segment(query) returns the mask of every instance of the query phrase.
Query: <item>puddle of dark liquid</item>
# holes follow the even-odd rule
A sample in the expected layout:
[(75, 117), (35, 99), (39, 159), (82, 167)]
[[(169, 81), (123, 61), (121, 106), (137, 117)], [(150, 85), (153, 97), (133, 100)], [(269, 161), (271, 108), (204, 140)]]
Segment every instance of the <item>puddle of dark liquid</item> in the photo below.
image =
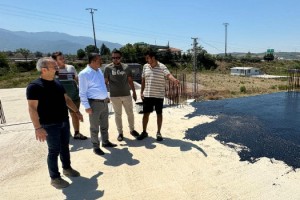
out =
[(217, 118), (214, 122), (198, 125), (186, 131), (186, 139), (195, 140), (203, 140), (208, 134), (217, 133), (216, 139), (234, 148), (234, 146), (227, 143), (234, 143), (246, 147), (238, 152), (241, 161), (256, 162), (260, 157), (274, 158), (283, 162), (295, 169), (300, 167), (300, 92), (282, 92), (277, 93), (240, 98), (214, 101), (198, 102), (190, 104), (196, 108), (195, 112), (187, 115), (186, 117), (193, 118), (191, 117), (202, 115), (216, 116)]

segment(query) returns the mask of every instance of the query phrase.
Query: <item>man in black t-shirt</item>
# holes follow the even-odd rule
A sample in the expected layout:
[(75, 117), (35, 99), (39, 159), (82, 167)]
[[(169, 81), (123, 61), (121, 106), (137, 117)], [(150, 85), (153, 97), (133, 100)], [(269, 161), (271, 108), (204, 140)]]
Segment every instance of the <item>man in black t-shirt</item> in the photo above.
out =
[(80, 176), (80, 173), (73, 169), (72, 169), (70, 160), (69, 143), (70, 128), (68, 116), (68, 110), (67, 106), (75, 112), (80, 120), (83, 121), (83, 118), (78, 109), (72, 101), (66, 94), (66, 92), (62, 85), (55, 79), (54, 81), (55, 73), (58, 69), (55, 61), (49, 57), (45, 57), (38, 60), (37, 65), (37, 70), (41, 72), (41, 76), (28, 85), (26, 93), (28, 102), (30, 118), (31, 118), (33, 125), (35, 129), (36, 139), (42, 142), (46, 140), (48, 145), (48, 156), (47, 160), (48, 168), (51, 179), (51, 185), (59, 189), (69, 186), (69, 183), (61, 178), (58, 168), (58, 156), (60, 156), (62, 162), (63, 172), (64, 175), (73, 177)]

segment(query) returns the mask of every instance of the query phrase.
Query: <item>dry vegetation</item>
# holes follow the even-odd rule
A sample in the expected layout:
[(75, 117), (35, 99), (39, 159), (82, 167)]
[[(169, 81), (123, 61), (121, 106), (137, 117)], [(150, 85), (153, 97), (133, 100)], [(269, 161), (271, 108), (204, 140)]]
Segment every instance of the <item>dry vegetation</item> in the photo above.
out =
[[(214, 73), (208, 73), (210, 72), (201, 73), (201, 72), (197, 74), (198, 88), (198, 92), (197, 99), (204, 99), (208, 100), (239, 97), (244, 96), (256, 95), (260, 94), (271, 93), (282, 91), (286, 91), (287, 85), (287, 78), (275, 79), (268, 79), (248, 77), (236, 76), (232, 76), (228, 74)], [(188, 73), (187, 78), (187, 82), (193, 82), (193, 75)], [(190, 93), (191, 92), (192, 84), (186, 84), (188, 89), (186, 90)]]
[[(199, 100), (209, 100), (247, 96), (260, 94), (277, 92), (282, 91), (286, 91), (287, 85), (287, 79), (267, 79), (246, 77), (234, 76), (229, 75), (229, 72), (220, 72), (222, 71), (214, 72), (209, 71), (203, 72), (197, 72), (198, 87), (198, 91), (195, 97)], [(40, 76), (37, 71), (28, 72), (11, 74), (4, 76), (0, 77), (0, 88), (13, 88), (26, 87), (28, 83)], [(192, 89), (193, 75), (190, 71), (189, 73), (184, 72), (186, 74), (186, 83), (188, 98), (192, 98)], [(182, 74), (183, 72), (179, 72), (178, 74)]]

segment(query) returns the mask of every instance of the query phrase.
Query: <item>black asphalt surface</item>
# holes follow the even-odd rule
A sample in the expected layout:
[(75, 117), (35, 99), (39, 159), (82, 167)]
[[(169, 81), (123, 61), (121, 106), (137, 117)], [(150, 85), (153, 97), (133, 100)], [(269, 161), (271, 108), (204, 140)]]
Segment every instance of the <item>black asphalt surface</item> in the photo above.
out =
[(197, 102), (190, 104), (196, 108), (195, 112), (185, 116), (191, 118), (195, 116), (206, 115), (218, 117), (215, 122), (198, 125), (186, 132), (186, 139), (195, 140), (203, 140), (208, 134), (217, 133), (216, 139), (225, 144), (233, 148), (235, 146), (228, 143), (233, 143), (245, 146), (242, 150), (238, 152), (241, 161), (255, 162), (262, 157), (273, 158), (284, 162), (293, 169), (300, 168), (300, 92), (282, 92), (277, 93), (248, 97), (213, 101)]

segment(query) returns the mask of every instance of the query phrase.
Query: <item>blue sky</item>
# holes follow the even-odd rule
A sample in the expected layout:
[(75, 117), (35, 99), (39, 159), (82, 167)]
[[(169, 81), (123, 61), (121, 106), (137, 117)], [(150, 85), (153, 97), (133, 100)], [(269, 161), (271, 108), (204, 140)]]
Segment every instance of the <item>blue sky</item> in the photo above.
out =
[(16, 31), (38, 32), (45, 31), (55, 31), (77, 36), (88, 36), (93, 37), (91, 15), (85, 8), (94, 8), (98, 10), (94, 14), (94, 19), (97, 39), (120, 43), (124, 45), (128, 43), (144, 42), (152, 44), (165, 45), (169, 42), (170, 46), (182, 49), (184, 51), (191, 48), (192, 41), (191, 37), (197, 37), (199, 44), (210, 53), (224, 53), (225, 45), (225, 28), (223, 23), (228, 23), (227, 52), (264, 52), (268, 49), (275, 49), (275, 52), (300, 52), (300, 0), (189, 0), (125, 0), (121, 1), (97, 0), (55, 0), (47, 1), (25, 0), (0, 0), (0, 28)]

